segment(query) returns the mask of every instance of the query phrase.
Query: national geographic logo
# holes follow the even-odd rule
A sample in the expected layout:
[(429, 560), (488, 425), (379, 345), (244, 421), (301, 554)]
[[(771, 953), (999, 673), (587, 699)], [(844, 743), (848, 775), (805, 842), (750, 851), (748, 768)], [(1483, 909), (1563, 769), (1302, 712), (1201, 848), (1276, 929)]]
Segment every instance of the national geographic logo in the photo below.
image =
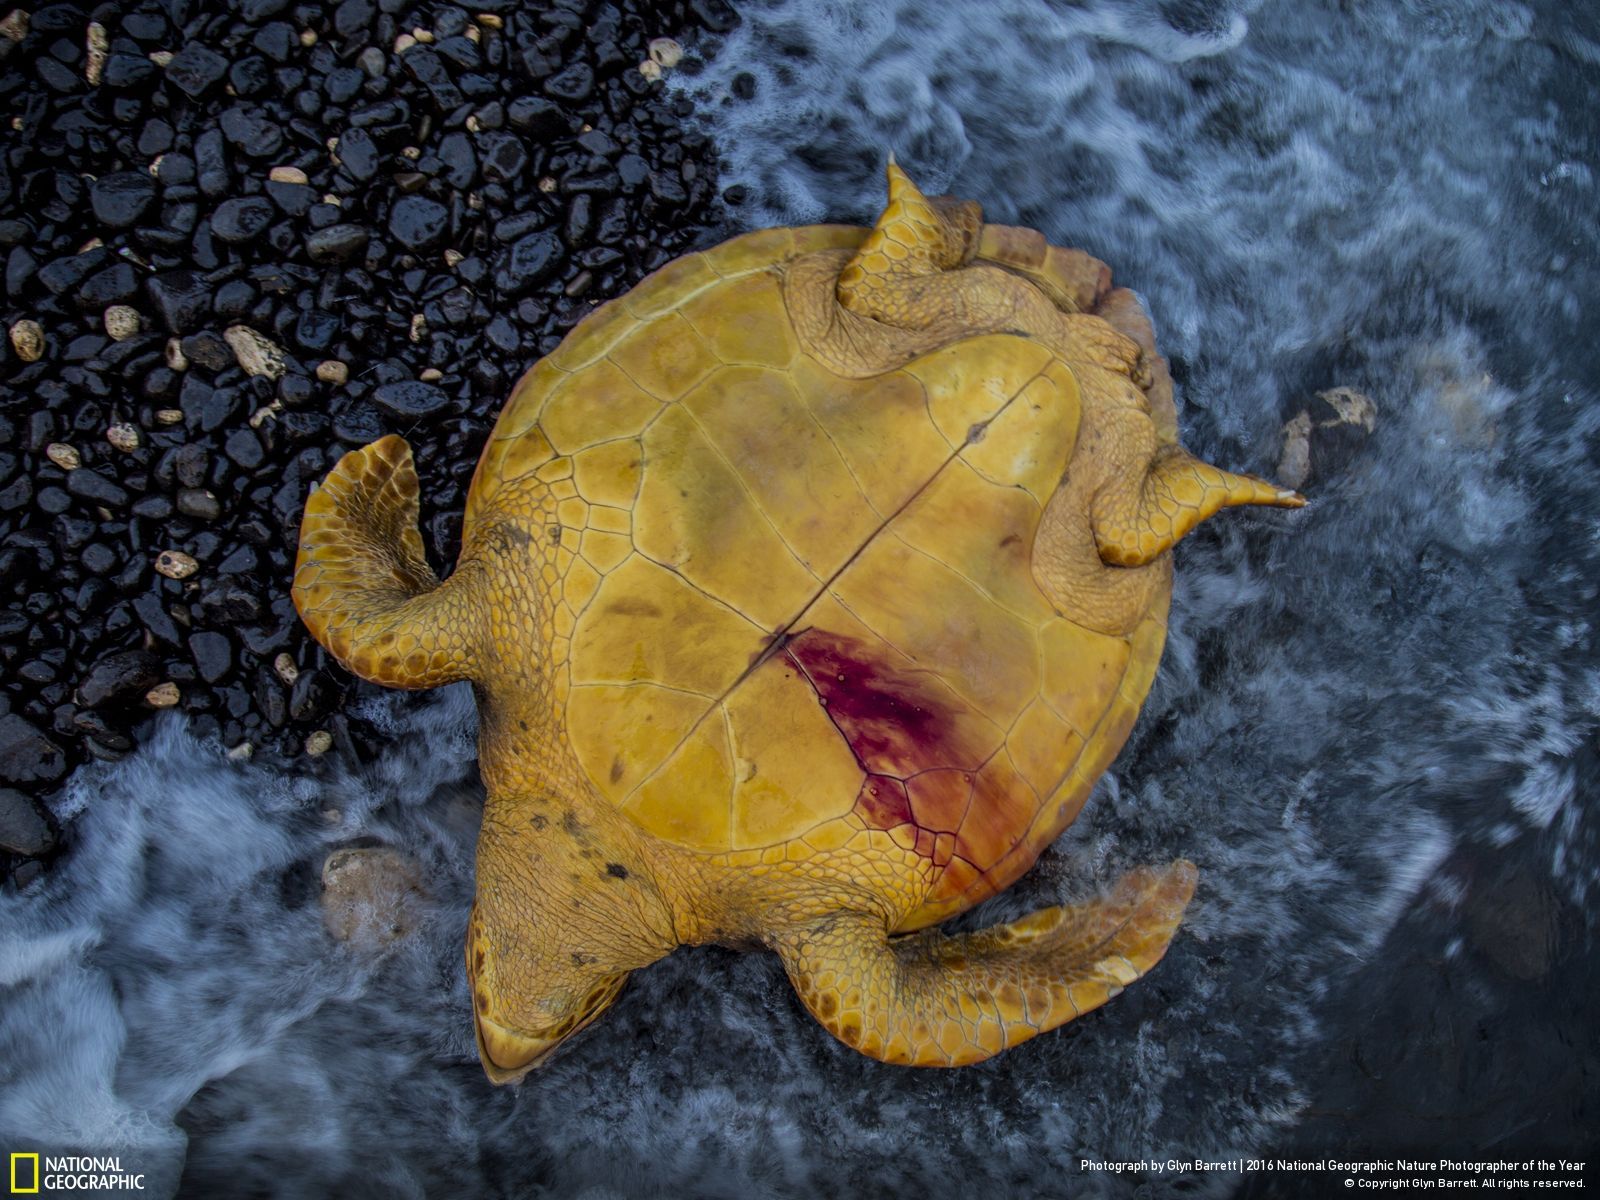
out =
[(9, 1161), (9, 1187), (11, 1195), (32, 1195), (44, 1192), (73, 1191), (144, 1191), (145, 1174), (125, 1171), (118, 1156), (97, 1157), (79, 1156), (42, 1156), (37, 1152), (12, 1152)]

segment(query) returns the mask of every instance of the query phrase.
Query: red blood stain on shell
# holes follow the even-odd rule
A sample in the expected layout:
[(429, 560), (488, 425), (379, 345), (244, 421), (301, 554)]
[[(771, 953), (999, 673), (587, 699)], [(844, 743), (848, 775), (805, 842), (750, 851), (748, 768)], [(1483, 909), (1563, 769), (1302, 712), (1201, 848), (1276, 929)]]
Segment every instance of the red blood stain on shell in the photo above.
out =
[(789, 639), (783, 650), (791, 662), (804, 673), (867, 772), (906, 778), (929, 768), (958, 766), (975, 770), (986, 754), (963, 729), (964, 704), (931, 675), (890, 662), (881, 650), (859, 640), (813, 628)]
[(854, 811), (870, 828), (886, 830), (910, 823), (915, 829), (915, 851), (943, 870), (935, 895), (957, 894), (978, 882), (984, 872), (1015, 847), (1037, 812), (1038, 799), (1005, 759), (992, 757), (995, 747), (983, 743), (993, 727), (932, 674), (893, 661), (881, 646), (813, 628), (788, 639), (781, 648), (786, 660), (806, 678), (866, 774)]
[(973, 795), (973, 776), (971, 772), (956, 770), (931, 770), (915, 776), (907, 785), (915, 820), (920, 827), (938, 832), (954, 832), (961, 827)]
[(873, 828), (884, 830), (913, 821), (913, 813), (904, 782), (891, 776), (869, 775), (864, 781), (854, 810)]

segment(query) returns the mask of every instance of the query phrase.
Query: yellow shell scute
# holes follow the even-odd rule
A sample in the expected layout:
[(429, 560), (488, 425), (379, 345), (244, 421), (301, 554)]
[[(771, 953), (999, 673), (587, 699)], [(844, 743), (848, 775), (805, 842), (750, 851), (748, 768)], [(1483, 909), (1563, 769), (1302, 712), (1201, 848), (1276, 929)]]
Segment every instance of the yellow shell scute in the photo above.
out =
[(526, 434), (539, 420), (545, 400), (554, 388), (569, 377), (569, 372), (558, 367), (547, 357), (534, 364), (518, 380), (500, 414), (492, 435), (494, 439), (517, 439)]
[(633, 543), (625, 534), (591, 528), (583, 531), (579, 539), (579, 554), (597, 570), (603, 573), (613, 570), (633, 553)]
[(776, 275), (771, 272), (752, 272), (690, 299), (680, 310), (721, 362), (731, 365), (755, 365), (781, 369), (788, 367), (798, 349)]
[(1034, 700), (1008, 732), (1006, 745), (1016, 768), (1040, 797), (1050, 796), (1065, 780), (1084, 745), (1084, 739), (1041, 700)]
[(1054, 615), (1031, 572), (1033, 540), (1042, 511), (1037, 502), (1022, 488), (1001, 486), (983, 477), (957, 457), (911, 501), (893, 523), (894, 532), (912, 546), (955, 571), (1012, 614), (1036, 626)]
[(1120, 688), (1129, 664), (1132, 648), (1129, 639), (1091, 631), (1065, 618), (1055, 618), (1040, 631), (1040, 648), (1044, 664), (1043, 699), (1055, 713), (1083, 737), (1091, 736)]
[(736, 849), (764, 846), (798, 837), (823, 822), (843, 815), (853, 807), (865, 773), (801, 674), (781, 656), (773, 656), (741, 683), (726, 703), (736, 772), (731, 845)]
[(642, 468), (642, 449), (637, 439), (628, 438), (595, 445), (574, 455), (574, 478), (578, 493), (591, 504), (630, 508), (636, 499)]
[(1075, 445), (1081, 405), (1076, 380), (1063, 364), (1054, 363), (1025, 386), (1013, 401), (987, 423), (980, 438), (962, 449), (962, 458), (986, 478), (999, 485), (1025, 489), (1042, 508), (1059, 485)]
[(483, 478), (493, 486), (514, 482), (534, 472), (555, 458), (556, 452), (540, 429), (535, 427), (516, 439), (492, 439), (486, 447), (482, 470)]
[(679, 312), (671, 311), (643, 325), (636, 334), (621, 341), (610, 350), (608, 358), (642, 389), (662, 402), (677, 401), (689, 387), (721, 365), (695, 330)]
[(951, 449), (962, 447), (976, 428), (990, 421), (1042, 371), (1053, 357), (1049, 349), (1035, 342), (1009, 334), (994, 334), (962, 340), (911, 362), (903, 369), (924, 384), (931, 418)]
[(661, 409), (661, 402), (641, 389), (627, 373), (610, 360), (599, 361), (559, 384), (546, 401), (541, 424), (544, 433), (561, 453), (569, 454), (603, 441), (637, 435)]
[(590, 507), (588, 522), (589, 528), (601, 532), (628, 534), (632, 531), (632, 514), (629, 508), (596, 504)]
[(575, 753), (591, 779), (605, 796), (619, 804), (646, 778), (660, 767), (709, 709), (710, 700), (704, 696), (643, 682), (629, 685), (577, 684), (570, 692), (567, 705), (567, 726)]
[(897, 510), (951, 458), (952, 450), (930, 418), (927, 395), (920, 381), (901, 370), (864, 380), (838, 378), (808, 356), (797, 358), (789, 374), (796, 392), (833, 445), (877, 513), (887, 518)]
[(567, 457), (559, 457), (550, 460), (539, 467), (533, 474), (541, 483), (554, 484), (571, 477), (572, 467), (571, 459)]
[(620, 341), (638, 329), (641, 323), (621, 301), (611, 301), (598, 308), (573, 329), (561, 343), (545, 360), (552, 366), (570, 372), (574, 372), (593, 363), (602, 357)]
[(787, 228), (775, 228), (751, 232), (732, 239), (702, 255), (708, 266), (724, 277), (728, 277), (767, 267), (794, 256), (797, 252), (794, 230)]
[(639, 551), (771, 631), (783, 627), (819, 585), (784, 543), (770, 518), (761, 511), (742, 480), (716, 451), (690, 413), (680, 406), (669, 409), (644, 437), (646, 467), (634, 516), (633, 540)]
[(882, 522), (829, 437), (804, 406), (786, 373), (754, 367), (733, 367), (720, 372), (686, 395), (682, 405), (788, 548), (817, 579), (830, 575), (879, 529)]
[(572, 658), (574, 683), (619, 683), (648, 682), (709, 696), (720, 695), (739, 676), (765, 643), (764, 631), (670, 571), (636, 554), (609, 573), (577, 623)]
[(725, 724), (714, 716), (702, 721), (660, 768), (637, 787), (620, 807), (647, 831), (675, 843), (708, 852), (727, 851), (730, 847), (732, 767)]
[(643, 280), (620, 301), (634, 317), (645, 320), (678, 307), (691, 297), (719, 282), (721, 277), (702, 254), (690, 254), (666, 264)]
[(581, 613), (597, 591), (601, 581), (600, 573), (580, 556), (575, 556), (563, 573), (563, 598), (575, 613)]

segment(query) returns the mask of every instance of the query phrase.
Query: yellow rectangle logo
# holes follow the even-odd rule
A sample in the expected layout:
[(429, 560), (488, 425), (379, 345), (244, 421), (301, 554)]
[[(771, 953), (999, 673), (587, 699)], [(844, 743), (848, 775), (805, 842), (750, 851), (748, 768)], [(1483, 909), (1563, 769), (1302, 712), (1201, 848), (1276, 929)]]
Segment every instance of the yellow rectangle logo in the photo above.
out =
[[(28, 1153), (14, 1152), (10, 1154), (9, 1173), (9, 1184), (10, 1192), (15, 1195), (36, 1194), (40, 1191), (40, 1155), (36, 1152)], [(20, 1186), (18, 1176), (18, 1162), (31, 1162), (31, 1186)]]

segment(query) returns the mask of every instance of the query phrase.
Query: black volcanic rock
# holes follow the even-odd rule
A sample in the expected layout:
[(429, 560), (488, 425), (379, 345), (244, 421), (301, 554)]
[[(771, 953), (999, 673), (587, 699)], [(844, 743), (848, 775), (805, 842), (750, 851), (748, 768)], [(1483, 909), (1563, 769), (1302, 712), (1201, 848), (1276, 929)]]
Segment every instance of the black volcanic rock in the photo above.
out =
[(138, 223), (155, 198), (155, 184), (147, 172), (126, 171), (113, 173), (96, 179), (90, 187), (91, 202), (96, 218), (105, 224), (117, 228), (128, 228)]
[(18, 714), (10, 713), (0, 717), (0, 779), (10, 783), (21, 784), (59, 779), (67, 767), (62, 748)]
[(380, 408), (394, 416), (405, 419), (413, 419), (427, 416), (441, 409), (448, 402), (445, 394), (437, 388), (419, 381), (400, 381), (379, 386), (373, 393), (372, 399)]
[(101, 658), (77, 686), (77, 701), (86, 708), (94, 708), (108, 701), (126, 698), (135, 693), (142, 694), (159, 680), (159, 659), (145, 650), (132, 650), (112, 654)]
[(199, 674), (208, 683), (218, 683), (229, 675), (233, 666), (233, 651), (228, 639), (223, 634), (212, 631), (204, 631), (193, 634), (189, 639), (189, 647)]
[[(340, 713), (348, 681), (299, 623), (287, 591), (306, 495), (348, 449), (401, 429), (439, 473), (422, 498), (426, 552), (449, 561), (459, 547), (464, 489), (505, 387), (591, 310), (673, 255), (709, 238), (716, 171), (707, 141), (683, 127), (681, 104), (636, 71), (652, 36), (682, 36), (682, 3), (648, 7), (635, 0), (519, 6), (506, 0), (407, 9), (397, 0), (337, 0), (321, 9), (291, 0), (141, 0), (141, 4), (42, 5), (23, 44), (0, 42), (0, 93), (21, 120), (0, 166), (0, 280), (12, 317), (39, 320), (47, 340), (37, 363), (0, 355), (0, 660), (0, 729), (10, 781), (29, 802), (87, 758), (114, 758), (129, 749), (155, 683), (200, 734), (265, 753), (299, 755), (313, 729), (332, 732), (339, 752), (355, 756), (365, 727)], [(98, 88), (84, 80), (89, 19), (107, 28), (110, 54)], [(108, 336), (106, 309), (130, 304), (143, 325), (121, 341)], [(272, 348), (258, 359), (223, 340), (230, 326), (246, 326)], [(434, 35), (396, 51), (395, 40), (421, 25)]]
[(562, 249), (559, 238), (551, 231), (540, 231), (521, 238), (512, 246), (503, 267), (496, 275), (496, 286), (506, 296), (521, 295), (549, 277), (559, 263)]
[(222, 79), (228, 68), (228, 62), (224, 57), (196, 42), (190, 42), (181, 49), (165, 67), (165, 79), (192, 98), (198, 98)]
[(11, 788), (0, 788), (0, 847), (9, 853), (26, 856), (36, 856), (48, 853), (54, 847), (54, 836), (46, 819), (32, 800), (21, 792)]
[(405, 196), (392, 207), (389, 219), (389, 231), (399, 244), (411, 249), (426, 250), (438, 245), (446, 232), (449, 220), (449, 212), (442, 204), (421, 196)]
[(260, 197), (230, 199), (220, 204), (211, 219), (212, 228), (217, 237), (229, 242), (244, 242), (258, 237), (273, 220), (274, 210), (270, 201)]
[(368, 244), (369, 234), (365, 226), (341, 223), (322, 228), (306, 236), (306, 251), (312, 261), (320, 263), (334, 263), (347, 261), (361, 254)]
[(146, 280), (146, 291), (170, 333), (181, 334), (198, 327), (209, 313), (211, 294), (203, 278), (192, 272), (184, 270), (155, 275)]

